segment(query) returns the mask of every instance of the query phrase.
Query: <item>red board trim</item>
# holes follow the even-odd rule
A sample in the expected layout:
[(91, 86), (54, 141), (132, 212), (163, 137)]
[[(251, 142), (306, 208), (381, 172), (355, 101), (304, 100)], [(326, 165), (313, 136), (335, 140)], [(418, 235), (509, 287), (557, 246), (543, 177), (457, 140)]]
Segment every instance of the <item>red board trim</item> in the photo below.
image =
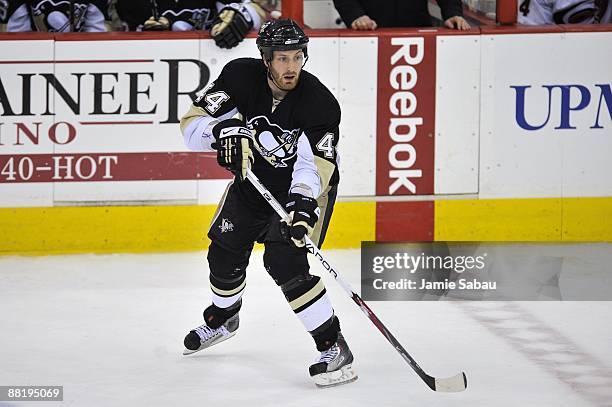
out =
[(215, 153), (165, 152), (155, 153), (97, 153), (0, 155), (0, 184), (50, 182), (131, 181), (231, 179), (231, 174), (217, 164)]

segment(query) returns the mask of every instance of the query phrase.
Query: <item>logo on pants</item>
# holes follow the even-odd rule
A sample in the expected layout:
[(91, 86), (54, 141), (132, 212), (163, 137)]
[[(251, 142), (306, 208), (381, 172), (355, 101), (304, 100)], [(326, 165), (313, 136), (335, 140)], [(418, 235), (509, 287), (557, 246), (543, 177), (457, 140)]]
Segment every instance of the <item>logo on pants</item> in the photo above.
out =
[(232, 222), (224, 218), (222, 218), (221, 224), (219, 227), (221, 231), (221, 233), (230, 232), (232, 232), (234, 228), (234, 226)]

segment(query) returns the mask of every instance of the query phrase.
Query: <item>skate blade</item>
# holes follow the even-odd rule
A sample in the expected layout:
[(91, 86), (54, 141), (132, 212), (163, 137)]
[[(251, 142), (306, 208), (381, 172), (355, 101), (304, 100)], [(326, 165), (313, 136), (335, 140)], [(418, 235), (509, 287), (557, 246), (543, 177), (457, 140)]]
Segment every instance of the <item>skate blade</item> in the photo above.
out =
[(226, 336), (222, 336), (218, 339), (210, 343), (201, 345), (198, 349), (194, 350), (187, 349), (185, 348), (183, 352), (183, 355), (189, 355), (200, 351), (207, 348), (211, 347), (232, 337), (236, 334), (236, 331), (230, 333), (230, 334)]
[(348, 365), (344, 366), (339, 370), (333, 371), (334, 372), (323, 373), (313, 376), (312, 377), (317, 387), (322, 388), (337, 386), (350, 383), (358, 379), (356, 372), (352, 369), (352, 365)]

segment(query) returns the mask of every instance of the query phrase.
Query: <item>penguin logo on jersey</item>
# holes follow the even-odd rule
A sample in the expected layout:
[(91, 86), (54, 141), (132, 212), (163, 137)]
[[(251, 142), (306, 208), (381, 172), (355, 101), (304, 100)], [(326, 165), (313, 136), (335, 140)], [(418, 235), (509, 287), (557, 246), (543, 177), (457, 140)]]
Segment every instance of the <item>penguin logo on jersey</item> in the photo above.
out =
[(252, 131), (256, 149), (273, 167), (278, 168), (288, 166), (287, 162), (293, 159), (297, 154), (297, 142), (299, 133), (299, 129), (285, 130), (275, 124), (271, 124), (265, 116), (258, 116), (248, 121), (247, 126)]

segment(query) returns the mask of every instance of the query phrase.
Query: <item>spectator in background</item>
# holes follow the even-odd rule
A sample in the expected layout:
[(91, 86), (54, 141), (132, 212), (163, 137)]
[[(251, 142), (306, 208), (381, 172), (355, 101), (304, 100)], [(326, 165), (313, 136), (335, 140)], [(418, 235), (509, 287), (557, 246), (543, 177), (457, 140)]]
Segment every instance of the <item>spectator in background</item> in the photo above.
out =
[(210, 0), (117, 0), (117, 10), (120, 17), (131, 29), (141, 29), (147, 31), (159, 31), (168, 30), (177, 31), (208, 30), (218, 46), (222, 48), (232, 48), (242, 41), (251, 29), (258, 30), (265, 15), (264, 10), (255, 2), (248, 0), (239, 1), (224, 0), (220, 1)]
[(29, 0), (33, 20), (37, 31), (60, 32), (103, 32), (110, 31), (110, 19), (109, 12), (110, 0), (85, 0), (65, 1), (43, 0)]
[(11, 32), (23, 32), (32, 31), (33, 29), (29, 6), (25, 0), (0, 0), (0, 32), (6, 31)]
[(6, 31), (15, 32), (33, 31), (52, 32), (102, 32), (109, 31), (110, 23), (109, 10), (110, 0), (77, 0), (73, 1), (39, 0), (0, 0), (0, 22)]
[(127, 31), (142, 31), (145, 23), (149, 18), (156, 19), (152, 16), (157, 16), (158, 11), (154, 1), (150, 0), (116, 0), (115, 7), (118, 17), (122, 21), (124, 29)]
[[(385, 27), (427, 27), (432, 26), (433, 22), (428, 10), (428, 0), (334, 0), (334, 5), (347, 27), (357, 30), (372, 30)], [(466, 30), (471, 27), (463, 17), (462, 5), (461, 0), (436, 0), (440, 7), (445, 27), (461, 30)]]
[(612, 24), (612, 0), (596, 0), (596, 4), (598, 5), (598, 22), (605, 24)]
[(574, 24), (612, 23), (611, 14), (612, 10), (611, 0), (519, 0), (518, 23), (522, 25)]

